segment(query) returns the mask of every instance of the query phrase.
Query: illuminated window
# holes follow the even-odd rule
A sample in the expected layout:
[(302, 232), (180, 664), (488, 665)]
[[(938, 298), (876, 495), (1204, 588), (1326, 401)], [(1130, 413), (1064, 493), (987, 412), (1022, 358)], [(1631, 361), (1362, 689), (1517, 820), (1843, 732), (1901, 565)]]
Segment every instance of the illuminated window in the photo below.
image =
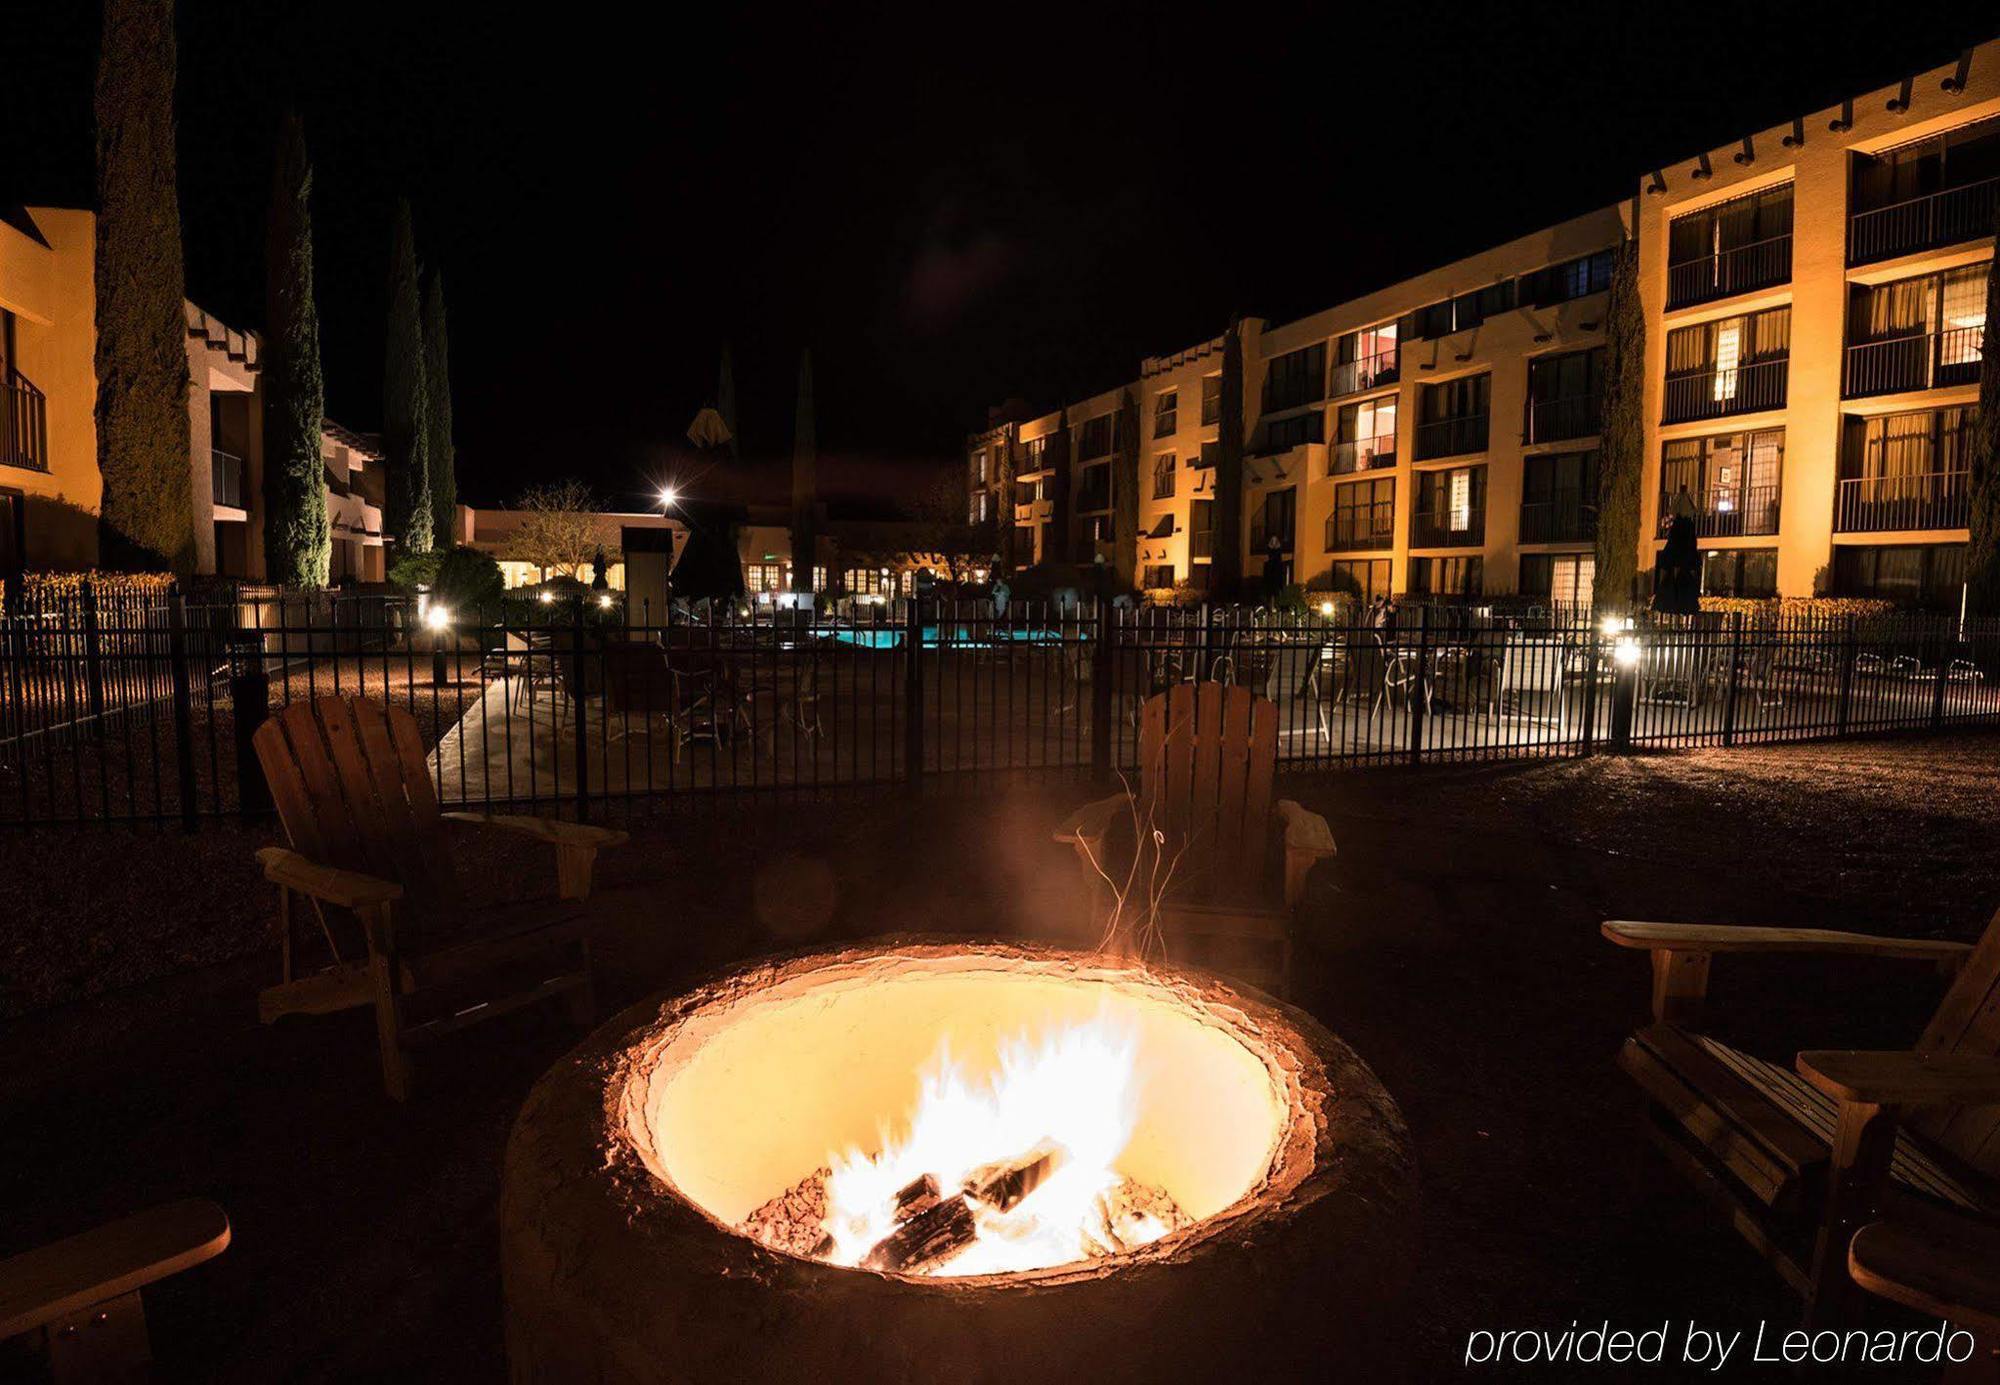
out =
[(1163, 390), (1156, 396), (1153, 437), (1158, 438), (1169, 437), (1177, 431), (1178, 389)]
[(1153, 485), (1153, 496), (1156, 500), (1172, 498), (1175, 494), (1176, 478), (1175, 454), (1171, 453), (1162, 453), (1155, 458)]

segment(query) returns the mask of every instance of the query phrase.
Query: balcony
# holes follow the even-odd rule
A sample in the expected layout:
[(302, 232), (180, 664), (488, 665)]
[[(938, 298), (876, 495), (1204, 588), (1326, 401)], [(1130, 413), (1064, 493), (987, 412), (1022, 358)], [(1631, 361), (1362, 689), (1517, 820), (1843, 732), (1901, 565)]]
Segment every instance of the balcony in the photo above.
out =
[(1842, 396), (1853, 398), (1978, 383), (1985, 327), (1974, 326), (1917, 334), (1876, 342), (1847, 346)]
[(1850, 478), (1838, 481), (1834, 530), (1843, 533), (1952, 529), (1969, 526), (1971, 485), (1968, 470), (1909, 475)]
[(1415, 548), (1459, 547), (1482, 547), (1484, 542), (1484, 508), (1482, 503), (1456, 515), (1450, 510), (1422, 510), (1413, 515), (1411, 545)]
[(1330, 449), (1328, 475), (1341, 475), (1364, 471), (1394, 467), (1396, 463), (1396, 444), (1394, 434), (1339, 442)]
[(26, 379), (17, 374), (0, 382), (0, 465), (47, 473), (49, 468), (46, 427), (46, 400), (41, 391)]
[(1393, 546), (1393, 515), (1389, 506), (1339, 510), (1328, 517), (1325, 527), (1325, 550), (1330, 553), (1391, 550)]
[(1399, 378), (1399, 350), (1393, 347), (1350, 362), (1338, 362), (1331, 368), (1330, 395), (1336, 397), (1368, 390), (1396, 383)]
[(1544, 500), (1523, 500), (1520, 512), (1520, 543), (1586, 542), (1595, 540), (1597, 524), (1596, 494), (1586, 495), (1582, 490), (1557, 490)]
[(1848, 227), (1848, 264), (1859, 265), (1992, 235), (1997, 211), (2000, 207), (2000, 177), (1995, 177), (1851, 215)]
[(1420, 461), (1483, 452), (1488, 446), (1489, 414), (1482, 413), (1439, 419), (1419, 424), (1416, 431), (1415, 459)]
[(1529, 405), (1523, 439), (1524, 444), (1547, 443), (1589, 437), (1601, 430), (1601, 396), (1596, 392), (1533, 402)]
[[(1693, 516), (1697, 536), (1707, 538), (1776, 535), (1779, 527), (1780, 485), (1772, 484), (1763, 486), (1746, 486), (1727, 493), (1707, 493), (1708, 505)], [(1660, 506), (1659, 536), (1665, 538), (1672, 521), (1674, 496), (1662, 495)]]
[(241, 509), (245, 508), (243, 477), (244, 470), (243, 459), (222, 449), (211, 449), (212, 501), (213, 505)]
[(1787, 355), (1726, 368), (1714, 368), (1670, 378), (1666, 380), (1662, 422), (1673, 423), (1750, 413), (1785, 407), (1789, 360)]
[(1758, 289), (1788, 283), (1792, 276), (1792, 235), (1788, 233), (1669, 266), (1666, 308), (1670, 310), (1717, 300)]

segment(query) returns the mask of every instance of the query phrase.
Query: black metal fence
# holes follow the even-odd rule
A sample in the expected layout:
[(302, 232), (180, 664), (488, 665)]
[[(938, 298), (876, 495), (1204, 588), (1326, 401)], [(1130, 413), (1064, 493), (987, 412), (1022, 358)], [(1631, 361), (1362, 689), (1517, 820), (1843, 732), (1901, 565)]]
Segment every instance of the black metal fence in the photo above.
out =
[(1104, 777), (1136, 767), (1139, 705), (1178, 680), (1211, 679), (1251, 686), (1279, 707), (1281, 764), (1290, 769), (1590, 753), (1647, 746), (1725, 745), (2000, 723), (2000, 624), (1912, 614), (1858, 619), (1706, 616), (1605, 629), (1577, 610), (1405, 607), (1391, 626), (1268, 611), (875, 600), (814, 612), (760, 608), (749, 614), (626, 613), (614, 598), (478, 612), (430, 611), (402, 598), (290, 597), (225, 603), (67, 600), (0, 616), (0, 822), (183, 821), (269, 808), (249, 739), (273, 708), (321, 695), (358, 694), (408, 708), (420, 727), (438, 794), (446, 805), (594, 816), (616, 807), (726, 793), (941, 779), (970, 785), (1013, 772)]

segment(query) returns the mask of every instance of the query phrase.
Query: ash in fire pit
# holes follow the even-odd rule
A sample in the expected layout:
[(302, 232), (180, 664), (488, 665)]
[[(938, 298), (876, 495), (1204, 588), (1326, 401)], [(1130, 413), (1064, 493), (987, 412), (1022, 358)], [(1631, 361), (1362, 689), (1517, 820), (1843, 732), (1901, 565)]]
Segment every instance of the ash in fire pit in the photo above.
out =
[(750, 1214), (741, 1229), (769, 1247), (841, 1265), (912, 1274), (969, 1275), (1040, 1269), (1137, 1249), (1191, 1223), (1168, 1192), (1121, 1173), (1117, 1163), (1132, 1139), (1140, 1096), (1136, 1032), (1104, 1018), (1060, 1028), (1038, 1045), (1024, 1036), (999, 1047), (997, 1070), (986, 1083), (973, 1080), (943, 1043), (923, 1074), (920, 1098), (902, 1137), (886, 1136), (879, 1152), (841, 1154)]

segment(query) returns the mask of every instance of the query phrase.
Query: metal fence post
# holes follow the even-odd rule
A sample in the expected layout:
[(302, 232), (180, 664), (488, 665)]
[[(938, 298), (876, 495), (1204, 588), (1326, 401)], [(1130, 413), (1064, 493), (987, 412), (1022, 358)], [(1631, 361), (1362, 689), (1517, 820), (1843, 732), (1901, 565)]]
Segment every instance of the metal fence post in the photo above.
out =
[(1726, 698), (1724, 710), (1723, 743), (1726, 747), (1734, 745), (1736, 724), (1739, 677), (1743, 648), (1743, 614), (1739, 611), (1732, 614), (1732, 634)]
[(182, 824), (190, 833), (196, 829), (196, 793), (189, 656), (184, 599), (177, 591), (169, 601), (169, 657), (178, 783)]
[(583, 599), (580, 595), (573, 604), (571, 628), (572, 642), (571, 659), (573, 698), (572, 712), (575, 759), (575, 793), (577, 822), (589, 822), (589, 788), (588, 749), (585, 706), (586, 702), (585, 631)]
[(1112, 771), (1111, 737), (1115, 613), (1100, 596), (1095, 603), (1095, 641), (1092, 652), (1091, 729), (1091, 768), (1093, 781), (1108, 782)]
[[(1596, 733), (1595, 729), (1599, 659), (1600, 633), (1597, 625), (1589, 625), (1586, 634), (1585, 663), (1583, 688), (1584, 692), (1580, 734), (1579, 753), (1585, 755), (1594, 753)], [(1567, 689), (1561, 685), (1563, 676), (1562, 662), (1567, 662), (1559, 656), (1558, 672), (1558, 695), (1566, 699), (1568, 695)]]
[(1936, 682), (1931, 715), (1931, 728), (1935, 731), (1943, 727), (1950, 658), (1952, 644), (1949, 638), (1950, 620), (1940, 619), (1936, 626)]
[(105, 711), (103, 666), (98, 607), (95, 584), (87, 581), (84, 586), (83, 603), (87, 695), (91, 718), (91, 733), (94, 738), (102, 735)]
[(923, 653), (922, 599), (912, 583), (912, 593), (906, 602), (904, 639), (905, 659), (904, 695), (906, 706), (905, 729), (905, 780), (912, 783), (920, 783), (923, 775), (925, 754), (922, 657)]
[(1408, 758), (1412, 765), (1420, 763), (1423, 750), (1426, 710), (1426, 687), (1428, 656), (1428, 606), (1418, 606), (1418, 649), (1415, 679), (1410, 691), (1406, 691), (1406, 702), (1409, 712)]
[(235, 742), (239, 814), (246, 816), (271, 812), (273, 807), (269, 787), (256, 756), (253, 741), (255, 732), (269, 717), (269, 677), (263, 665), (263, 643), (260, 635), (239, 635), (231, 651), (231, 717)]
[(1836, 736), (1846, 736), (1849, 722), (1852, 688), (1857, 652), (1856, 617), (1850, 616), (1846, 620), (1836, 714)]

